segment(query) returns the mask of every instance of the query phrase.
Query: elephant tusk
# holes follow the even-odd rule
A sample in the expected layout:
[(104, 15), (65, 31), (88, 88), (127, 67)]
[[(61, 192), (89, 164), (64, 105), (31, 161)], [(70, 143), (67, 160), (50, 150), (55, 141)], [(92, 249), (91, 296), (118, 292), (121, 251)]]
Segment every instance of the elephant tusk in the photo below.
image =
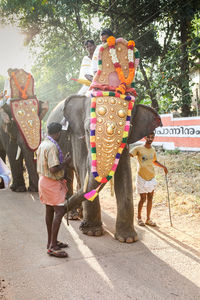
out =
[(21, 148), (18, 146), (17, 150), (16, 159), (17, 161), (19, 159), (21, 152)]
[(86, 192), (89, 178), (88, 172), (87, 170), (86, 176), (84, 181), (83, 190), (84, 194)]

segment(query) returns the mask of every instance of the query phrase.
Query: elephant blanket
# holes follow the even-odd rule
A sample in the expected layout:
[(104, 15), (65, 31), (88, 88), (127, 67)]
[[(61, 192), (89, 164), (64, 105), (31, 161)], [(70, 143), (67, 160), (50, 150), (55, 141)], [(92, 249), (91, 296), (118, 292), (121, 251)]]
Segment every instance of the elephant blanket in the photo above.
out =
[(38, 115), (39, 111), (39, 104), (37, 99), (34, 93), (34, 80), (31, 74), (26, 72), (22, 69), (10, 69), (8, 73), (10, 77), (10, 87), (11, 91), (10, 100), (10, 105), (13, 119), (15, 120), (18, 127), (26, 143), (30, 150), (35, 151), (38, 147), (41, 141), (41, 123), (40, 119)]
[[(130, 126), (130, 119), (134, 101), (133, 97), (118, 94), (118, 97), (116, 97), (116, 93), (110, 92), (102, 92), (93, 92), (92, 97), (91, 107), (90, 132), (90, 138), (92, 157), (92, 172), (95, 178), (98, 182), (105, 183), (112, 178), (116, 170), (119, 160), (121, 154), (126, 144), (129, 130)], [(93, 97), (96, 95), (97, 97)]]
[(98, 71), (93, 80), (90, 89), (94, 89), (91, 92), (91, 107), (90, 130), (90, 138), (92, 161), (92, 165), (91, 169), (95, 180), (101, 183), (105, 183), (111, 179), (115, 172), (121, 155), (125, 146), (126, 146), (130, 125), (131, 113), (135, 99), (136, 93), (134, 87), (134, 80), (135, 72), (139, 63), (139, 53), (135, 46), (134, 41), (127, 41), (121, 38), (116, 40), (113, 36), (108, 38), (106, 43), (100, 47), (98, 63)]
[(26, 99), (30, 97), (34, 97), (34, 80), (31, 74), (26, 72), (22, 69), (18, 69), (14, 71), (16, 72), (11, 72), (10, 76), (10, 80), (11, 98), (14, 99)]
[(24, 100), (21, 99), (17, 100), (12, 100), (10, 104), (13, 117), (14, 118), (21, 133), (26, 143), (30, 150), (34, 151), (38, 148), (41, 141), (41, 122), (38, 115), (39, 108), (39, 104), (37, 99), (30, 99)]

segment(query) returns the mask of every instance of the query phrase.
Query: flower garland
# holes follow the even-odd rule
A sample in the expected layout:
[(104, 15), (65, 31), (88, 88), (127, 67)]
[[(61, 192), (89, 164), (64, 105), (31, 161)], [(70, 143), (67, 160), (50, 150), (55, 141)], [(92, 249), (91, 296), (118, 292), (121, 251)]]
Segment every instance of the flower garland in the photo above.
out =
[(135, 73), (134, 63), (134, 59), (133, 50), (135, 46), (135, 42), (131, 40), (131, 41), (128, 42), (128, 58), (129, 64), (128, 62), (129, 68), (129, 73), (127, 78), (125, 78), (121, 65), (118, 60), (115, 47), (116, 41), (114, 37), (112, 36), (110, 36), (107, 40), (107, 45), (108, 43), (109, 50), (111, 57), (113, 63), (116, 71), (121, 82), (121, 84), (117, 87), (116, 91), (121, 92), (119, 93), (125, 94), (127, 86), (131, 84), (133, 80)]
[(112, 91), (99, 91), (101, 90), (95, 91), (93, 90), (90, 94), (91, 97), (109, 97), (107, 96), (120, 98), (128, 101), (133, 100), (131, 101), (135, 102), (135, 97), (131, 95), (123, 95), (119, 93)]
[(57, 142), (50, 136), (47, 136), (47, 137), (51, 142), (55, 144), (58, 150), (59, 154), (59, 158), (60, 164), (63, 163), (63, 154), (61, 149)]
[(128, 42), (128, 52), (129, 70), (129, 74), (127, 78), (126, 79), (122, 70), (121, 65), (117, 57), (115, 46), (116, 42), (115, 38), (112, 36), (108, 38), (107, 41), (109, 47), (109, 51), (111, 55), (112, 61), (113, 63), (119, 78), (121, 82), (127, 84), (125, 85), (130, 85), (133, 80), (134, 75), (135, 71), (134, 66), (134, 62), (133, 49), (135, 46), (135, 42), (131, 40), (131, 41)]
[(20, 86), (18, 82), (14, 72), (12, 72), (11, 75), (12, 76), (17, 87), (21, 94), (21, 96), (23, 99), (27, 99), (28, 98), (27, 94), (26, 94), (29, 83), (31, 79), (31, 75), (29, 72), (25, 87), (24, 88), (24, 89)]
[[(132, 40), (129, 41), (127, 45), (128, 49), (129, 72), (127, 79), (125, 77), (118, 59), (117, 56), (115, 47), (116, 43), (116, 41), (115, 37), (111, 36), (107, 39), (107, 43), (106, 43), (100, 47), (99, 53), (98, 68), (97, 75), (100, 75), (102, 71), (102, 52), (103, 52), (105, 48), (109, 47), (109, 52), (116, 71), (118, 75), (119, 80), (121, 81), (120, 85), (116, 88), (116, 91), (122, 94), (126, 94), (127, 86), (130, 85), (132, 86), (135, 73), (136, 70), (139, 63), (139, 53), (137, 49), (135, 47), (135, 42)], [(118, 41), (118, 42), (124, 39), (120, 38), (116, 40)], [(135, 58), (135, 63), (134, 60), (134, 56)]]
[[(96, 97), (91, 98), (91, 104), (90, 125), (90, 140), (91, 148), (92, 164), (92, 168), (91, 170), (96, 181), (100, 182), (101, 183), (105, 183), (109, 181), (113, 176), (114, 175), (119, 162), (120, 157), (127, 142), (128, 135), (130, 127), (131, 112), (133, 107), (133, 103), (134, 103), (133, 99), (129, 100), (128, 105), (128, 110), (126, 119), (126, 123), (124, 129), (122, 140), (121, 144), (116, 155), (112, 168), (107, 177), (100, 177), (97, 171), (97, 167), (96, 146), (96, 139), (95, 134), (97, 118), (96, 117)], [(106, 92), (101, 92), (104, 97)]]

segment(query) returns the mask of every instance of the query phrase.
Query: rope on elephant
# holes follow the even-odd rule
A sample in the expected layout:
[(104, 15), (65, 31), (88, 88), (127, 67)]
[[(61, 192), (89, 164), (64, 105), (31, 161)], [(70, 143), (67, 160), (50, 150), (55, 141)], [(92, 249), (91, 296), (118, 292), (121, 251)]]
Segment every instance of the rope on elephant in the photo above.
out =
[(67, 224), (69, 227), (69, 214), (68, 203), (68, 199), (66, 199), (66, 216)]
[(113, 198), (114, 194), (114, 177), (112, 177), (110, 181), (110, 187), (111, 195)]
[(87, 189), (89, 178), (89, 176), (88, 171), (87, 171), (84, 182), (83, 191), (85, 193)]

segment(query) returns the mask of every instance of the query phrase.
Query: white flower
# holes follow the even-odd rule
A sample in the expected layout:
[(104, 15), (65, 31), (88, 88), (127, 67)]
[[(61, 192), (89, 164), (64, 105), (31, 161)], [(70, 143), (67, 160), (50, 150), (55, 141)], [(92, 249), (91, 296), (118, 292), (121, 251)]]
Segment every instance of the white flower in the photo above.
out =
[(117, 57), (116, 50), (117, 49), (112, 48), (110, 49), (109, 50), (113, 64), (116, 63), (118, 63), (119, 62)]
[(133, 62), (133, 50), (132, 49), (128, 49), (128, 60), (129, 62)]
[(115, 48), (111, 48), (110, 50), (109, 48), (109, 51), (112, 57), (115, 53), (116, 55), (116, 51)]

